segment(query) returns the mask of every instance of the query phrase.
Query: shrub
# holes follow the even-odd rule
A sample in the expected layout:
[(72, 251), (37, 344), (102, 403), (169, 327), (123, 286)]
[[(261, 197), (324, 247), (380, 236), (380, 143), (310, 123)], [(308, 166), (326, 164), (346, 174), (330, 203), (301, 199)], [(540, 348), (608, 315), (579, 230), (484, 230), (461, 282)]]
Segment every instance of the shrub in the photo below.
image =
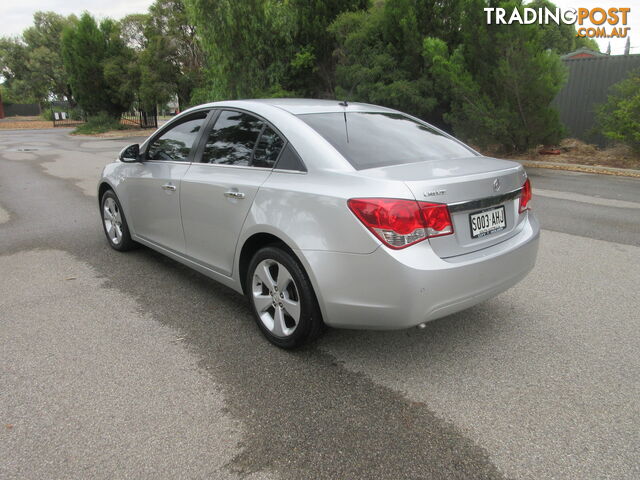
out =
[(71, 120), (83, 120), (84, 116), (83, 112), (79, 108), (75, 108), (53, 107), (54, 108), (46, 107), (42, 112), (40, 116), (43, 120), (48, 121), (53, 121), (54, 117), (54, 112), (60, 113), (64, 112)]
[(75, 134), (93, 134), (102, 133), (114, 130), (121, 130), (125, 127), (120, 123), (119, 119), (114, 118), (105, 112), (101, 112), (96, 115), (89, 117), (87, 122), (77, 127), (73, 132)]
[(53, 110), (49, 108), (45, 108), (42, 112), (40, 116), (43, 120), (48, 121), (53, 121), (53, 119), (54, 115), (53, 114), (55, 110), (57, 112), (61, 111), (59, 109), (55, 109)]
[(632, 72), (627, 78), (616, 84), (611, 89), (611, 93), (605, 103), (598, 108), (597, 115), (600, 131), (608, 138), (625, 144), (632, 148), (635, 152), (640, 153), (640, 69)]

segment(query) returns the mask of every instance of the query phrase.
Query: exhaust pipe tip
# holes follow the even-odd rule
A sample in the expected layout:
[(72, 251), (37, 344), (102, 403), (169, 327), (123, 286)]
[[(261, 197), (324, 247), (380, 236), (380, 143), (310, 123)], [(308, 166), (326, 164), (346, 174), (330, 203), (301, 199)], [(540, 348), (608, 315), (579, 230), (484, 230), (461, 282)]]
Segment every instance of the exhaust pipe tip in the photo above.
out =
[(426, 323), (424, 322), (419, 324), (418, 323), (417, 328), (421, 330), (426, 328)]

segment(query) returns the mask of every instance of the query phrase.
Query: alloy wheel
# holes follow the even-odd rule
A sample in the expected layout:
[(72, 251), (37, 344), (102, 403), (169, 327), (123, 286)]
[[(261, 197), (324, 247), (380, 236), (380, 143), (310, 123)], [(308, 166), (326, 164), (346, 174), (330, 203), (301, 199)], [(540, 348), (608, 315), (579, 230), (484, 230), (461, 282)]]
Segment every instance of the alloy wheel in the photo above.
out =
[(275, 337), (285, 338), (293, 334), (299, 323), (301, 312), (300, 298), (297, 287), (290, 273), (284, 265), (272, 259), (265, 259), (258, 264), (254, 272), (252, 283), (252, 298), (255, 308), (262, 323)]
[(116, 202), (112, 197), (108, 197), (104, 202), (103, 207), (103, 219), (105, 230), (110, 241), (115, 245), (117, 245), (121, 243), (123, 235), (122, 224), (122, 216)]

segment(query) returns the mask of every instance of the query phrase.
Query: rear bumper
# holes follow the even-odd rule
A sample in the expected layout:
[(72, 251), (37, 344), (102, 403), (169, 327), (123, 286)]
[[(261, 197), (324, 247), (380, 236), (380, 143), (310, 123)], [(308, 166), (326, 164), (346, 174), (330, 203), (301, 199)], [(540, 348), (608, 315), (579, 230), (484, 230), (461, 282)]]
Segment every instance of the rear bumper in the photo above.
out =
[(506, 241), (480, 251), (443, 260), (435, 254), (427, 241), (402, 250), (393, 250), (381, 247), (372, 253), (363, 255), (321, 251), (306, 251), (300, 252), (316, 290), (325, 322), (332, 327), (374, 329), (398, 329), (407, 328), (457, 312), (497, 295), (519, 282), (534, 266), (537, 255), (539, 236), (539, 225), (535, 217), (529, 212), (518, 233)]

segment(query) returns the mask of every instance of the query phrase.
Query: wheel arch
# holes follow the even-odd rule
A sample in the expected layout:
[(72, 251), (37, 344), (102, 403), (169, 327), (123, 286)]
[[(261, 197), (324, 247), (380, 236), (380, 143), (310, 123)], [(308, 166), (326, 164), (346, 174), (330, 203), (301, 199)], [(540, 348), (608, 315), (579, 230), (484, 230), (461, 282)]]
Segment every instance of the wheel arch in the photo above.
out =
[(103, 195), (106, 191), (111, 190), (118, 199), (123, 210), (128, 226), (130, 232), (133, 237), (135, 234), (135, 228), (133, 224), (133, 220), (129, 214), (127, 206), (119, 194), (115, 186), (107, 179), (104, 176), (99, 182), (97, 191), (98, 197), (98, 207), (101, 212), (101, 204)]
[(98, 202), (100, 206), (104, 193), (108, 190), (111, 190), (115, 192), (115, 190), (111, 184), (104, 180), (102, 180), (99, 185), (98, 190)]
[(238, 262), (238, 279), (243, 293), (246, 293), (246, 289), (245, 280), (251, 260), (257, 251), (266, 246), (278, 246), (291, 255), (301, 264), (308, 276), (307, 269), (304, 264), (294, 250), (282, 239), (278, 236), (272, 233), (262, 232), (257, 232), (248, 237), (244, 242), (240, 250)]
[(249, 235), (243, 243), (239, 253), (237, 266), (238, 280), (242, 293), (246, 295), (246, 287), (245, 282), (249, 265), (253, 256), (257, 251), (266, 246), (275, 246), (279, 247), (292, 256), (299, 264), (306, 275), (311, 285), (315, 299), (319, 307), (322, 318), (324, 320), (326, 314), (321, 292), (318, 289), (318, 285), (313, 271), (311, 270), (310, 265), (301, 250), (292, 247), (276, 233), (271, 233), (264, 231), (259, 231)]

